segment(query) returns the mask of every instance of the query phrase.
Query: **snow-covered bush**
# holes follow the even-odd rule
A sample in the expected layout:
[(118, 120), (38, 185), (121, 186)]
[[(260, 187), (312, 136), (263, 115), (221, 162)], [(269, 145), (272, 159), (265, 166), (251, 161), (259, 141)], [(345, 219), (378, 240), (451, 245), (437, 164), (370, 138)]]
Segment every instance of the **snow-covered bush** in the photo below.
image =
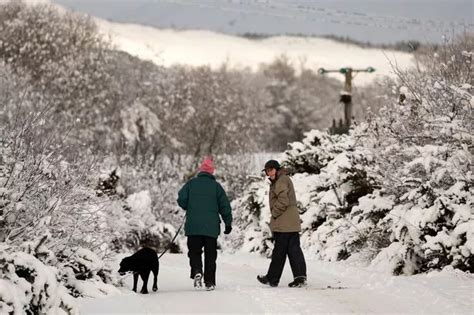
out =
[[(117, 208), (115, 213), (112, 213), (109, 222), (115, 221), (116, 234), (114, 232), (114, 243), (118, 249), (122, 247), (135, 251), (142, 247), (150, 247), (158, 250), (163, 249), (168, 246), (176, 231), (172, 224), (163, 223), (152, 209), (152, 200), (149, 191), (141, 191), (127, 196), (125, 210), (123, 207)], [(180, 251), (178, 247), (174, 245), (172, 252)]]
[[(94, 188), (94, 166), (93, 155), (84, 150), (81, 155), (70, 155), (70, 147), (64, 143), (63, 130), (44, 123), (47, 118), (56, 119), (37, 92), (23, 89), (25, 82), (12, 73), (8, 67), (0, 67), (0, 77), (5, 83), (0, 90), (1, 109), (0, 116), (0, 214), (1, 273), (0, 313), (77, 313), (72, 296), (100, 296), (113, 293), (112, 274), (106, 266), (89, 270), (82, 265), (90, 257), (94, 257), (97, 264), (101, 261), (90, 250), (103, 254), (107, 251), (111, 237), (110, 228), (105, 224), (104, 215), (108, 200), (97, 197)], [(89, 288), (81, 291), (80, 286)]]
[(398, 101), (387, 105), (381, 111), (381, 115), (374, 117), (366, 128), (359, 130), (368, 147), (373, 151), (379, 165), (385, 191), (394, 196), (394, 207), (381, 222), (390, 235), (391, 245), (384, 249), (374, 261), (374, 265), (378, 266), (389, 260), (391, 269), (396, 273), (417, 273), (450, 265), (456, 268), (473, 272), (472, 229), (474, 218), (472, 199), (473, 192), (472, 155), (474, 122), (473, 115), (473, 61), (474, 41), (471, 36), (467, 35), (453, 42), (443, 45), (421, 58), (422, 67), (409, 71), (398, 71), (399, 85), (394, 89), (400, 92)]
[[(65, 152), (70, 148), (62, 142), (61, 130), (54, 130), (46, 128), (43, 123), (49, 113), (46, 108), (39, 110), (34, 109), (39, 104), (31, 105), (27, 94), (23, 96), (24, 103), (18, 104), (15, 113), (1, 112), (0, 117), (2, 124), (0, 131), (0, 208), (0, 226), (2, 226), (0, 240), (12, 244), (20, 244), (24, 241), (45, 235), (52, 235), (50, 247), (55, 250), (69, 246), (99, 246), (108, 238), (105, 236), (97, 237), (102, 223), (100, 212), (103, 206), (95, 195), (93, 189), (87, 188), (91, 183), (88, 176), (92, 171), (94, 165), (92, 160), (85, 157), (72, 162), (66, 158)], [(89, 235), (86, 239), (83, 234)]]
[(302, 215), (303, 223), (302, 227), (303, 231), (302, 242), (309, 247), (313, 253), (324, 259), (331, 260), (345, 259), (364, 248), (363, 244), (356, 246), (358, 240), (367, 236), (368, 231), (363, 229), (352, 222), (352, 216), (362, 200), (371, 194), (379, 185), (378, 178), (373, 174), (375, 167), (371, 153), (355, 147), (353, 151), (347, 151), (338, 155), (324, 167), (319, 175), (313, 175), (310, 194), (306, 206), (301, 208), (305, 211)]
[(235, 247), (247, 252), (256, 252), (268, 256), (270, 256), (273, 245), (271, 242), (272, 235), (269, 227), (270, 217), (270, 212), (268, 208), (268, 183), (260, 177), (254, 177), (249, 184), (248, 188), (242, 197), (231, 203), (234, 210), (234, 225), (240, 227), (233, 232), (231, 245)]
[(285, 160), (284, 165), (293, 173), (319, 173), (320, 169), (324, 167), (339, 154), (352, 149), (354, 145), (352, 138), (346, 135), (330, 135), (326, 132), (315, 130), (306, 133), (303, 140), (299, 142), (288, 143), (289, 148), (285, 153)]
[(176, 201), (178, 188), (182, 180), (181, 176), (185, 173), (186, 164), (175, 163), (167, 157), (160, 155), (155, 160), (127, 157), (123, 157), (120, 162), (114, 158), (105, 158), (102, 168), (102, 173), (97, 190), (97, 194), (107, 194), (112, 205), (106, 209), (105, 217), (106, 225), (110, 228), (112, 248), (117, 251), (135, 251), (141, 247), (147, 246), (160, 251), (170, 244), (172, 252), (180, 252), (179, 246), (170, 243), (183, 219), (184, 211), (179, 210)]
[(88, 248), (97, 248), (107, 243), (107, 234), (104, 228), (101, 213), (105, 205), (104, 200), (97, 197), (91, 187), (94, 182), (94, 157), (85, 147), (80, 155), (70, 155), (71, 146), (64, 143), (64, 131), (60, 126), (55, 128), (44, 121), (57, 118), (42, 98), (34, 91), (22, 90), (23, 81), (8, 71), (4, 74), (8, 80), (8, 87), (0, 97), (3, 101), (0, 113), (0, 203), (0, 241), (13, 245), (18, 245), (26, 241), (47, 235), (51, 236), (48, 246), (56, 253), (66, 247), (82, 246)]
[(67, 290), (58, 280), (58, 269), (44, 264), (32, 255), (21, 252), (8, 253), (5, 247), (0, 252), (0, 289), (0, 312), (5, 313), (21, 314), (60, 313), (74, 314), (78, 313), (73, 298), (69, 295)]
[(90, 250), (83, 248), (79, 248), (73, 251), (71, 250), (66, 250), (58, 257), (59, 263), (61, 267), (59, 272), (60, 280), (68, 290), (73, 297), (98, 297), (117, 294), (118, 290), (113, 286), (119, 283), (116, 275), (106, 263)]
[(0, 312), (15, 314), (77, 314), (78, 310), (73, 297), (97, 297), (118, 294), (118, 290), (113, 284), (118, 283), (110, 269), (99, 257), (86, 248), (67, 249), (57, 256), (46, 246), (48, 237), (44, 236), (40, 239), (26, 242), (18, 246), (11, 246), (0, 242)]
[[(380, 257), (387, 257), (396, 273), (413, 273), (442, 268), (449, 265), (462, 270), (473, 272), (474, 253), (473, 248), (473, 233), (474, 215), (471, 211), (474, 207), (472, 182), (473, 178), (469, 170), (470, 153), (466, 151), (448, 152), (446, 147), (428, 145), (419, 148), (412, 161), (408, 160), (399, 175), (404, 184), (399, 187), (401, 194), (394, 196), (396, 204), (380, 222), (390, 234), (392, 245), (380, 253)], [(385, 258), (379, 258), (373, 263), (377, 265), (384, 264)]]

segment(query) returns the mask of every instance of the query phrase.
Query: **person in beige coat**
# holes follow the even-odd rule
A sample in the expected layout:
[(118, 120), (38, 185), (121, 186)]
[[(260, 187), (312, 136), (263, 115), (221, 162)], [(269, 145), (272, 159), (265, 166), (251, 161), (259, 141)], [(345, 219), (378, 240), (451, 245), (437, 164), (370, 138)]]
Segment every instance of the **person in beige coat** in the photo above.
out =
[(271, 182), (269, 196), (269, 201), (271, 214), (270, 227), (273, 234), (274, 244), (270, 266), (266, 275), (257, 276), (257, 280), (263, 284), (274, 287), (278, 286), (283, 271), (287, 256), (288, 256), (294, 278), (293, 282), (289, 283), (289, 287), (303, 287), (307, 284), (306, 265), (304, 256), (300, 246), (300, 240), (301, 222), (296, 200), (295, 191), (291, 179), (277, 161), (271, 160), (265, 164), (264, 170)]

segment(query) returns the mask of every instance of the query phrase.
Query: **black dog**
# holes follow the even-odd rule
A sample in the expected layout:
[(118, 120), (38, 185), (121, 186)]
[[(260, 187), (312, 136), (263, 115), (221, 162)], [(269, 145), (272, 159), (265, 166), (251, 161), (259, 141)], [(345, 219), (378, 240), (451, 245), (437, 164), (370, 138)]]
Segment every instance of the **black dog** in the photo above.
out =
[(138, 275), (140, 275), (143, 282), (143, 286), (140, 293), (146, 294), (148, 293), (147, 286), (148, 278), (151, 270), (153, 273), (154, 280), (153, 285), (153, 292), (158, 290), (157, 282), (157, 278), (159, 269), (159, 264), (158, 257), (156, 251), (150, 248), (145, 247), (141, 249), (131, 256), (127, 257), (122, 260), (120, 264), (120, 268), (118, 272), (122, 275), (128, 271), (132, 271), (134, 278), (133, 291), (137, 292)]

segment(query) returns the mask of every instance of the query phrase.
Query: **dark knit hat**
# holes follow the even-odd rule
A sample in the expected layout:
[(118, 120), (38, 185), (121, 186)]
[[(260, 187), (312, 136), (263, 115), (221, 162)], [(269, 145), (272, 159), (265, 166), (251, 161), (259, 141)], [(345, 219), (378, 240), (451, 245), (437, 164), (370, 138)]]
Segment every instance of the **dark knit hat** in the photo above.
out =
[(270, 160), (266, 162), (263, 170), (261, 171), (265, 171), (269, 169), (274, 169), (279, 170), (281, 167), (278, 161), (274, 160)]

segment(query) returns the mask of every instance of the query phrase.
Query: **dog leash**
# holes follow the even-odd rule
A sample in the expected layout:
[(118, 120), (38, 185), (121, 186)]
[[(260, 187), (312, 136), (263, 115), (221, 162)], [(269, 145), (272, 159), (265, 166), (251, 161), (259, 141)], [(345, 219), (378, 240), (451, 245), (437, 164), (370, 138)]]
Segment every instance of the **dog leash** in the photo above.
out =
[(169, 250), (179, 234), (184, 224), (185, 220), (185, 218), (184, 218), (175, 235), (171, 241), (165, 249), (158, 257), (159, 260), (168, 250)]

